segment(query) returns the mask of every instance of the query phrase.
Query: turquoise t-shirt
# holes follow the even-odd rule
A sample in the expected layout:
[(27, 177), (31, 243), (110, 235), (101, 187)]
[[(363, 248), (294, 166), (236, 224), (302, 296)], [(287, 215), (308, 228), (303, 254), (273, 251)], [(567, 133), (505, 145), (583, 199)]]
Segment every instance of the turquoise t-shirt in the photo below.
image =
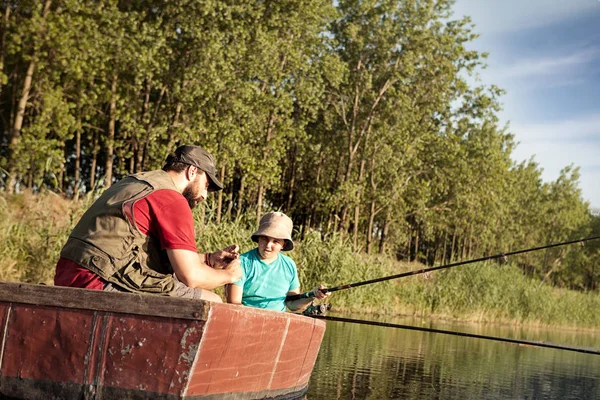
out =
[(280, 253), (277, 259), (268, 264), (261, 260), (258, 253), (258, 249), (254, 249), (240, 255), (240, 261), (243, 272), (243, 277), (234, 284), (243, 288), (242, 304), (253, 307), (281, 311), (286, 311), (285, 299), (289, 290), (299, 289), (300, 286), (296, 266), (294, 262), (291, 258)]

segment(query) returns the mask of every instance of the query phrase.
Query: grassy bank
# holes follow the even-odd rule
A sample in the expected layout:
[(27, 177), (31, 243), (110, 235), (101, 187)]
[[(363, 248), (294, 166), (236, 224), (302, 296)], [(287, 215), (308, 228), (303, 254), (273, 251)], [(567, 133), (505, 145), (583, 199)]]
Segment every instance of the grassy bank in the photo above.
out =
[[(556, 325), (575, 328), (600, 329), (600, 295), (582, 293), (557, 289), (525, 277), (518, 268), (509, 264), (484, 263), (464, 266), (435, 272), (427, 276), (419, 275), (337, 292), (328, 299), (337, 311), (412, 315), (463, 320), (541, 325)], [(51, 284), (58, 255), (74, 223), (93, 199), (89, 198), (75, 204), (50, 193), (36, 196), (28, 194), (13, 196), (0, 195), (0, 280)], [(337, 236), (323, 240), (318, 232), (309, 232), (289, 255), (296, 261), (303, 289), (308, 290), (320, 283), (333, 286), (360, 281), (422, 268), (421, 264), (401, 263), (384, 256), (371, 256), (353, 253), (349, 244)], [(254, 228), (253, 217), (216, 225), (211, 223), (204, 225), (197, 220), (199, 251), (211, 251), (237, 242), (243, 252), (255, 247), (249, 238)]]

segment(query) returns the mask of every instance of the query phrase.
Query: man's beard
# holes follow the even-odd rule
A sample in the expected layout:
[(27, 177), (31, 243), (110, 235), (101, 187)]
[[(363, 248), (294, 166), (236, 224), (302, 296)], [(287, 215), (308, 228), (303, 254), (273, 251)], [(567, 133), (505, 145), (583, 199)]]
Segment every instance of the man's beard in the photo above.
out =
[(202, 199), (200, 196), (199, 184), (198, 186), (197, 182), (199, 178), (198, 176), (196, 179), (188, 184), (182, 193), (182, 194), (186, 199), (190, 208), (190, 209), (194, 209)]

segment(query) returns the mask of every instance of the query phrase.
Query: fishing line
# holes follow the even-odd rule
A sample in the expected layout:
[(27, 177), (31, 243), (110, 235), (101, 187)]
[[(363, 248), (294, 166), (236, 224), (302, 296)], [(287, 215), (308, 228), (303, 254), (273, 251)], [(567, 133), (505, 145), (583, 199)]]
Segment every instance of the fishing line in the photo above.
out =
[[(322, 289), (322, 293), (330, 293), (342, 290), (394, 279), (421, 274), (433, 271), (469, 264), (501, 258), (505, 259), (509, 256), (531, 252), (550, 248), (563, 246), (576, 243), (583, 243), (587, 241), (600, 239), (600, 236), (596, 236), (569, 241), (531, 248), (493, 255), (439, 266), (421, 269), (379, 278), (353, 283), (342, 285), (335, 287)], [(314, 292), (313, 291), (287, 296), (285, 301), (290, 301), (307, 298), (314, 297)]]
[(449, 335), (467, 337), (511, 343), (522, 345), (547, 348), (570, 351), (591, 354), (600, 355), (600, 350), (590, 348), (572, 347), (537, 341), (532, 341), (499, 337), (490, 336), (466, 333), (464, 332), (450, 331), (431, 328), (426, 328), (413, 326), (364, 320), (359, 320), (347, 318), (326, 316), (322, 315), (314, 315), (313, 318), (315, 318), (329, 321), (344, 322), (368, 325), (394, 328), (399, 329), (412, 330), (426, 332), (445, 334)]

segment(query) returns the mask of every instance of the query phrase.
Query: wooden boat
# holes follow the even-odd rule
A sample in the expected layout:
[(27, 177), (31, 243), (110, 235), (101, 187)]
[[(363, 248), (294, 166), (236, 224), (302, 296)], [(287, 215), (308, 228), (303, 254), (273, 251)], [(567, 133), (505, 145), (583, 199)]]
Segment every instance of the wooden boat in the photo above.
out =
[(325, 329), (324, 321), (293, 314), (256, 309), (240, 306), (165, 297), (16, 283), (0, 283), (0, 321), (2, 328), (0, 355), (0, 397), (27, 399), (252, 399), (266, 398), (289, 399), (301, 397), (306, 392)]

